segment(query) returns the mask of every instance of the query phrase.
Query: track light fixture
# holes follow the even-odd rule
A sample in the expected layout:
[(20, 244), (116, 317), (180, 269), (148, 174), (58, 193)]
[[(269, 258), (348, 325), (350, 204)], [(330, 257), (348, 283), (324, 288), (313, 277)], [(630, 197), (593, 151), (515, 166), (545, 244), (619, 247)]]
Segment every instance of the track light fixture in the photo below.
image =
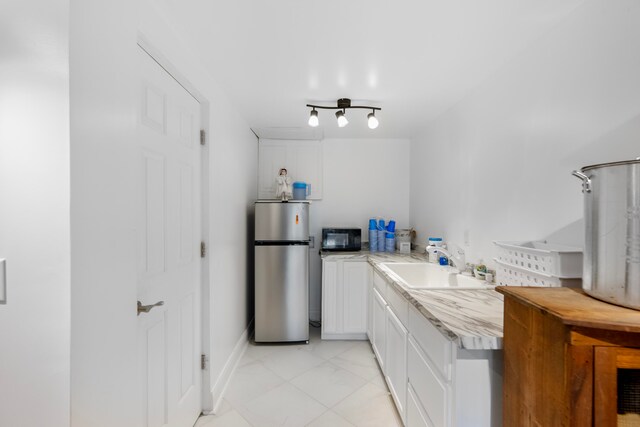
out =
[(310, 116), (308, 122), (309, 126), (313, 127), (317, 127), (319, 124), (318, 113), (315, 109), (315, 108), (311, 111)]
[(342, 128), (343, 127), (344, 127), (348, 124), (348, 120), (345, 115), (345, 111), (344, 110), (340, 110), (338, 111), (337, 111), (335, 115), (336, 115), (338, 126)]
[(378, 119), (375, 116), (375, 110), (373, 111), (367, 115), (368, 121), (368, 126), (370, 129), (374, 129), (378, 127), (379, 123)]
[(340, 110), (335, 113), (339, 128), (345, 127), (349, 122), (346, 116), (346, 109), (351, 109), (355, 108), (372, 110), (372, 112), (367, 115), (368, 127), (372, 129), (378, 128), (379, 122), (375, 115), (376, 110), (380, 111), (381, 107), (363, 106), (351, 106), (351, 100), (347, 98), (342, 98), (337, 100), (337, 106), (325, 106), (308, 104), (305, 106), (312, 108), (308, 122), (310, 126), (315, 127), (319, 125), (318, 111), (315, 109), (323, 109)]

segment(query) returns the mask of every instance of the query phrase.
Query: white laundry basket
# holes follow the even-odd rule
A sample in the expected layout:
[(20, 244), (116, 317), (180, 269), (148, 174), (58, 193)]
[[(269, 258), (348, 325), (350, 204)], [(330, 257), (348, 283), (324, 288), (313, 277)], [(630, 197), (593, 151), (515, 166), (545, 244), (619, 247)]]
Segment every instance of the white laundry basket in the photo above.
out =
[(562, 278), (544, 274), (537, 273), (501, 262), (501, 261), (495, 258), (496, 266), (496, 284), (502, 286), (527, 286), (550, 287), (581, 287), (581, 278)]
[(496, 284), (507, 286), (581, 287), (582, 267), (582, 250), (579, 248), (543, 242), (530, 241), (518, 242), (501, 242), (495, 241), (498, 256), (494, 259), (497, 265), (496, 272)]

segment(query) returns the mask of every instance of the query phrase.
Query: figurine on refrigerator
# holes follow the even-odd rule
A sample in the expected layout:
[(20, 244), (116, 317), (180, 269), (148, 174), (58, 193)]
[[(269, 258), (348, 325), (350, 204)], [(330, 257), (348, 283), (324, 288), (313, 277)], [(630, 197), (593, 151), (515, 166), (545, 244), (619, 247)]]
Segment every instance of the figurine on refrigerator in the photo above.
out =
[(287, 169), (281, 167), (279, 174), (276, 178), (277, 189), (276, 190), (276, 198), (281, 199), (285, 201), (292, 197), (292, 178), (287, 176)]

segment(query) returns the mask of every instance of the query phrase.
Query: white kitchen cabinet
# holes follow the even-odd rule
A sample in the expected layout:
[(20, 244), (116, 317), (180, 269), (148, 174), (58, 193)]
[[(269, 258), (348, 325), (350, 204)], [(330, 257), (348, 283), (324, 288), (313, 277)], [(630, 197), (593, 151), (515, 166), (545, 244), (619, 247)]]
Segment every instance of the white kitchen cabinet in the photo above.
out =
[[(408, 342), (408, 361), (407, 368), (408, 386), (425, 418), (433, 426), (452, 427), (500, 427), (502, 423), (502, 375), (503, 359), (501, 350), (470, 350), (460, 349), (451, 341), (445, 338), (432, 323), (427, 320), (413, 307), (409, 308)], [(407, 426), (414, 427), (408, 414)]]
[(413, 427), (434, 427), (430, 422), (426, 416), (423, 411), (424, 411), (420, 404), (419, 404), (414, 391), (410, 385), (408, 385), (407, 390), (407, 403), (406, 418), (405, 425)]
[(343, 308), (343, 326), (342, 331), (345, 333), (366, 333), (367, 325), (367, 299), (369, 270), (367, 262), (343, 262), (342, 286)]
[(373, 303), (372, 330), (373, 338), (371, 342), (374, 353), (378, 361), (378, 363), (382, 371), (385, 372), (386, 330), (386, 310), (387, 306), (386, 302), (375, 287), (373, 290)]
[(385, 378), (399, 413), (403, 421), (406, 422), (406, 404), (407, 382), (407, 346), (408, 334), (407, 330), (393, 311), (391, 306), (387, 306), (386, 326), (385, 347), (386, 345), (385, 358)]
[(323, 259), (322, 280), (322, 324), (321, 335), (322, 339), (367, 339), (368, 286), (370, 281), (370, 270), (366, 261), (332, 260), (328, 257)]
[(456, 347), (454, 343), (442, 335), (433, 324), (422, 315), (415, 307), (411, 307), (409, 311), (409, 321), (407, 326), (416, 344), (424, 353), (427, 357), (435, 371), (442, 377), (444, 381), (451, 381), (452, 377), (453, 366), (455, 362), (456, 352)]
[(335, 334), (339, 333), (338, 322), (339, 301), (338, 292), (338, 262), (323, 260), (322, 265), (322, 312), (321, 331), (323, 338), (327, 334)]
[(408, 384), (415, 394), (414, 395), (419, 406), (423, 408), (426, 415), (433, 425), (442, 427), (451, 426), (452, 412), (451, 414), (452, 399), (451, 386), (440, 376), (428, 357), (421, 350), (421, 349), (414, 340), (410, 337), (408, 348)]
[(281, 168), (287, 168), (288, 175), (290, 173), (287, 164), (287, 146), (283, 144), (281, 145), (270, 144), (261, 140), (259, 144), (258, 158), (258, 199), (271, 199), (275, 198), (276, 188), (276, 184), (275, 180), (278, 175)]
[(370, 342), (374, 341), (373, 340), (373, 301), (373, 280), (374, 274), (372, 265), (368, 265), (369, 274), (367, 286), (368, 290), (367, 293), (367, 336)]
[[(408, 317), (408, 303), (374, 270), (371, 287), (372, 291), (371, 325), (371, 342), (373, 350), (386, 381), (397, 409), (404, 423), (406, 423), (407, 374), (407, 349), (408, 331), (402, 321)], [(387, 301), (393, 301), (392, 305)]]
[[(472, 350), (460, 349), (455, 342), (449, 339), (382, 276), (370, 266), (366, 265), (366, 284), (362, 287), (368, 290), (360, 300), (361, 292), (354, 290), (352, 294), (342, 297), (342, 305), (326, 313), (322, 326), (337, 332), (344, 331), (344, 312), (349, 310), (349, 306), (359, 313), (362, 301), (368, 313), (365, 329), (396, 406), (406, 427), (501, 427), (502, 371), (503, 367), (502, 350)], [(327, 300), (340, 300), (343, 293), (339, 280), (359, 281), (363, 275), (355, 266), (340, 269), (339, 263), (323, 263), (323, 311)], [(355, 316), (348, 322), (359, 328), (359, 317)]]
[(276, 188), (275, 179), (281, 168), (286, 168), (289, 176), (295, 181), (305, 182), (311, 186), (311, 191), (308, 199), (315, 200), (322, 199), (323, 185), (323, 172), (322, 149), (321, 141), (311, 140), (280, 140), (260, 139), (259, 144), (258, 185), (258, 198), (263, 199), (274, 199)]

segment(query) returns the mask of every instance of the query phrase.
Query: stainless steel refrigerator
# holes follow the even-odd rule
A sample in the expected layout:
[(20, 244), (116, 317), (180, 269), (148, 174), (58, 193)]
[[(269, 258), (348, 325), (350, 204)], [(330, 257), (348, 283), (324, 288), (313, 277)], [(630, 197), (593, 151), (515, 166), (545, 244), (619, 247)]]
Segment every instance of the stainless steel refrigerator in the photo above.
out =
[(308, 295), (309, 283), (309, 201), (277, 201), (267, 200), (255, 202), (255, 342), (291, 342), (308, 341), (309, 337)]

